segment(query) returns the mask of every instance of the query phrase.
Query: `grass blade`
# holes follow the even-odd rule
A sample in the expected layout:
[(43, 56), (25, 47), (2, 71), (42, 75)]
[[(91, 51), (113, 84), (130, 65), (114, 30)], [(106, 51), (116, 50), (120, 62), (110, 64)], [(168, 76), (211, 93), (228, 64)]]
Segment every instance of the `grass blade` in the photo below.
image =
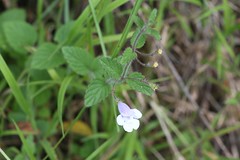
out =
[(24, 136), (23, 133), (18, 126), (14, 120), (12, 120), (17, 130), (17, 132), (23, 144), (23, 147), (25, 147), (26, 154), (28, 155), (31, 160), (35, 160), (34, 155), (31, 151), (32, 151), (31, 146), (28, 145), (27, 141)]
[(57, 158), (56, 154), (53, 147), (51, 145), (48, 141), (45, 140), (41, 142), (41, 144), (45, 150), (47, 154), (51, 160), (56, 160)]
[(105, 47), (102, 36), (102, 33), (98, 23), (97, 17), (96, 16), (94, 7), (91, 0), (89, 0), (89, 3), (90, 7), (93, 17), (95, 25), (95, 27), (96, 27), (100, 42), (102, 50), (104, 56), (107, 56), (106, 48)]
[(105, 142), (99, 147), (90, 155), (85, 159), (88, 160), (92, 160), (93, 159), (98, 155), (107, 147), (111, 144), (112, 144), (112, 141), (117, 138), (113, 136), (113, 137), (108, 140)]
[(127, 38), (128, 33), (130, 32), (131, 26), (132, 26), (134, 17), (137, 15), (137, 12), (140, 7), (141, 4), (143, 0), (137, 0), (135, 3), (135, 5), (133, 9), (132, 8), (132, 12), (129, 19), (128, 20), (123, 32), (122, 36), (120, 40), (114, 50), (112, 57), (116, 57), (120, 51)]
[(68, 86), (69, 86), (69, 84), (71, 81), (73, 77), (74, 76), (69, 76), (65, 78), (62, 83), (60, 89), (58, 93), (58, 99), (57, 104), (58, 114), (60, 125), (61, 125), (62, 133), (64, 136), (64, 131), (62, 117), (63, 108), (64, 96)]
[(8, 67), (6, 63), (1, 54), (0, 55), (0, 69), (5, 79), (10, 87), (13, 94), (16, 100), (20, 107), (25, 113), (31, 117), (32, 116), (32, 112), (29, 105), (23, 95), (20, 89), (18, 84), (9, 68)]

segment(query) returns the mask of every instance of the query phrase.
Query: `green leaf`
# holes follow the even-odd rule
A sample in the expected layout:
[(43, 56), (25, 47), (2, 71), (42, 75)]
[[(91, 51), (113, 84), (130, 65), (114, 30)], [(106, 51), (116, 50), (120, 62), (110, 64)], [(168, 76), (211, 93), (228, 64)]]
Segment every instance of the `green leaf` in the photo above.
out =
[(61, 52), (58, 51), (58, 46), (52, 43), (43, 43), (36, 51), (33, 56), (32, 63), (31, 62), (31, 67), (35, 69), (48, 69), (56, 67), (64, 63), (64, 59), (61, 53)]
[(139, 27), (133, 34), (133, 35), (130, 41), (132, 47), (134, 47), (134, 44), (136, 48), (140, 48), (144, 46), (146, 39), (146, 35), (144, 33), (140, 33), (141, 31), (141, 30)]
[(46, 152), (50, 159), (50, 160), (54, 160), (58, 159), (56, 154), (55, 151), (55, 150), (49, 142), (45, 140), (44, 140), (40, 142), (42, 143), (41, 144)]
[(137, 57), (136, 52), (135, 54), (129, 46), (128, 49), (127, 47), (123, 53), (122, 58), (121, 56), (120, 62), (123, 66), (124, 65), (130, 62), (136, 58)]
[(138, 72), (134, 72), (130, 74), (129, 74), (128, 78), (133, 79), (144, 80), (145, 77), (143, 77), (145, 76)]
[(7, 50), (5, 49), (9, 49), (7, 47), (7, 43), (4, 35), (3, 28), (3, 24), (8, 21), (25, 21), (26, 17), (26, 15), (25, 10), (21, 9), (10, 9), (8, 10), (7, 10), (0, 15), (0, 46), (1, 48)]
[(85, 50), (81, 48), (75, 47), (63, 47), (62, 50), (64, 57), (72, 70), (78, 74), (81, 75), (87, 75), (90, 71), (94, 71), (97, 70), (97, 67), (100, 67), (96, 65), (97, 61)]
[(17, 21), (10, 21), (3, 24), (3, 26), (4, 34), (6, 38), (8, 44), (12, 49), (18, 53), (23, 54), (25, 54), (27, 50), (25, 49), (30, 46), (31, 46), (36, 42), (37, 38), (37, 34), (34, 28), (29, 24), (25, 22)]
[(146, 31), (146, 35), (147, 34), (153, 37), (157, 40), (160, 40), (161, 38), (160, 34), (157, 30), (150, 28), (149, 27)]
[(138, 27), (142, 28), (144, 25), (145, 24), (143, 20), (137, 16), (135, 16), (133, 20), (134, 20), (134, 22)]
[(26, 158), (24, 153), (20, 154), (20, 153), (14, 157), (14, 160), (22, 160)]
[(122, 72), (122, 65), (119, 63), (118, 63), (117, 59), (112, 59), (109, 57), (101, 57), (100, 60), (101, 65), (102, 63), (102, 67), (106, 74), (113, 78), (119, 78), (121, 76)]
[(61, 43), (67, 40), (70, 34), (72, 28), (74, 24), (73, 20), (72, 22), (69, 22), (61, 26), (57, 31), (54, 37), (54, 41), (59, 42), (57, 43)]
[(150, 25), (154, 23), (157, 15), (157, 9), (153, 9), (151, 13), (150, 12), (149, 20), (148, 21)]
[(86, 94), (84, 98), (85, 100), (84, 104), (88, 107), (92, 106), (93, 105), (97, 104), (106, 98), (109, 94), (111, 90), (111, 88), (104, 80), (96, 79), (92, 81), (89, 85), (87, 89)]
[(153, 92), (153, 90), (148, 83), (144, 80), (144, 76), (140, 73), (136, 72), (132, 72), (134, 73), (131, 73), (128, 77), (126, 81), (127, 81), (127, 83), (130, 87), (132, 89), (147, 95), (151, 96)]
[(8, 21), (25, 21), (26, 17), (26, 15), (25, 10), (21, 9), (10, 9), (8, 10), (7, 10), (0, 15), (0, 24), (1, 24)]

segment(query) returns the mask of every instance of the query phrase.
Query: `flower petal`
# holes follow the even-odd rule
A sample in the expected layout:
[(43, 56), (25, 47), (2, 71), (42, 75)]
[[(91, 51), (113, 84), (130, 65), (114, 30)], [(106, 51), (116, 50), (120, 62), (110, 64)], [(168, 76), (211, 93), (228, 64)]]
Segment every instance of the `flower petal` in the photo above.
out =
[(137, 109), (131, 109), (131, 110), (133, 113), (133, 118), (134, 118), (138, 119), (142, 117), (142, 113)]
[(121, 115), (126, 116), (132, 116), (132, 112), (129, 106), (126, 104), (120, 101), (118, 103), (118, 109)]
[(122, 126), (124, 124), (124, 120), (122, 116), (120, 115), (118, 115), (116, 119), (118, 125)]
[(132, 124), (128, 123), (124, 123), (123, 127), (126, 132), (132, 132), (133, 130)]
[(139, 128), (140, 124), (139, 120), (135, 119), (132, 119), (131, 121), (131, 125), (133, 129), (137, 130)]

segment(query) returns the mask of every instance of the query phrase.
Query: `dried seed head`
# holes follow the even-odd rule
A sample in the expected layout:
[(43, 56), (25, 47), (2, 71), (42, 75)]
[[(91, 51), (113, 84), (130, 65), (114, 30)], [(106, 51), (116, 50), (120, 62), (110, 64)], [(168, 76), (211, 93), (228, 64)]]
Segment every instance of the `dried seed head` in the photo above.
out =
[(154, 68), (158, 67), (158, 62), (154, 62), (153, 66)]
[(162, 55), (160, 54), (162, 54), (162, 49), (158, 49), (158, 54)]
[(151, 88), (155, 91), (159, 88), (158, 87), (156, 84), (152, 83), (149, 84)]

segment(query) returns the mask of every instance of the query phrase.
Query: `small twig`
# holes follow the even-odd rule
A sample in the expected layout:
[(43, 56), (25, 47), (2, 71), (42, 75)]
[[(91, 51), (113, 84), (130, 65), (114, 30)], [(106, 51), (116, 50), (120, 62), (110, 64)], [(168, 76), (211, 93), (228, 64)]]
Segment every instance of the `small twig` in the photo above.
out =
[(7, 9), (11, 7), (11, 1), (9, 0), (2, 0), (3, 4), (5, 7)]
[(137, 53), (142, 56), (149, 56), (147, 57), (152, 56), (156, 55), (157, 50), (154, 51), (150, 53), (143, 53), (137, 50), (135, 50), (136, 52)]
[(142, 62), (137, 58), (136, 57), (136, 61), (141, 65), (144, 67), (149, 67), (149, 64), (146, 64)]
[(239, 158), (239, 153), (238, 148), (236, 143), (237, 141), (235, 134), (237, 132), (230, 132), (229, 135), (230, 141), (232, 145), (231, 148), (232, 153), (234, 158)]
[(162, 129), (164, 133), (171, 148), (177, 160), (185, 160), (185, 159), (181, 154), (175, 144), (171, 135), (170, 131), (169, 131), (167, 126), (161, 114), (163, 114), (163, 111), (161, 107), (157, 106), (155, 102), (153, 101), (150, 102), (151, 106), (155, 112), (155, 113), (159, 113), (157, 114), (156, 115), (158, 119)]
[(158, 160), (165, 160), (163, 156), (156, 150), (158, 149), (154, 149), (156, 148), (150, 146), (147, 142), (147, 140), (143, 138), (143, 140), (146, 146), (150, 148), (149, 149), (154, 155)]

